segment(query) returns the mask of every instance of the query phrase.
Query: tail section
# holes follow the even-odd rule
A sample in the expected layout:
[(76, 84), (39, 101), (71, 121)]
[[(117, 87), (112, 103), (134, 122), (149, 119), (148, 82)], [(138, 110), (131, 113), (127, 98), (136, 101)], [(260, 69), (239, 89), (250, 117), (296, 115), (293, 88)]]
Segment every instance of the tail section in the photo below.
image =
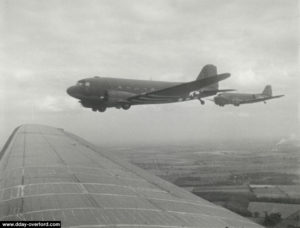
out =
[(266, 96), (270, 96), (271, 98), (272, 94), (272, 89), (271, 85), (267, 85), (267, 87), (266, 85), (262, 93), (262, 94)]
[(207, 65), (205, 65), (202, 69), (197, 78), (197, 80), (203, 79), (204, 78), (213, 76), (217, 75), (217, 70), (216, 66), (209, 64)]
[[(210, 77), (218, 75), (217, 74), (217, 67), (213, 65), (209, 64), (203, 67), (196, 80), (199, 80)], [(211, 86), (205, 87), (205, 89), (210, 90), (218, 90), (218, 82), (216, 83), (209, 85)]]

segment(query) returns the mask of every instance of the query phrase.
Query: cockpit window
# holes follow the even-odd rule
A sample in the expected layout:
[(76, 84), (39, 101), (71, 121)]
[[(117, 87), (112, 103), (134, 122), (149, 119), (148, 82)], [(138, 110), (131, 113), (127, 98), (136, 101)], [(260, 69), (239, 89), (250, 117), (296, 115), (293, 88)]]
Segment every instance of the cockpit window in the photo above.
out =
[(84, 81), (80, 80), (82, 81), (78, 81), (76, 85), (82, 87), (90, 87), (91, 83), (88, 81)]
[(85, 84), (82, 82), (77, 82), (77, 84), (75, 85), (79, 86), (83, 86)]

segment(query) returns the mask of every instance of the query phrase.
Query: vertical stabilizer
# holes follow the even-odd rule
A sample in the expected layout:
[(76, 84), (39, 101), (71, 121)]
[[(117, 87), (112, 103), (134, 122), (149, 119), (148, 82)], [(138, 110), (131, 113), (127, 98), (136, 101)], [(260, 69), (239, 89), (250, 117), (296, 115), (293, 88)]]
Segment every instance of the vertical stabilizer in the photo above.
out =
[(271, 98), (272, 94), (272, 89), (271, 85), (267, 85), (264, 89), (262, 93), (263, 95), (270, 96)]
[[(204, 66), (199, 74), (197, 78), (197, 80), (199, 80), (209, 77), (216, 76), (217, 74), (217, 67), (211, 64), (208, 64)], [(216, 84), (213, 84), (207, 87), (205, 87), (205, 89), (210, 90), (218, 90), (218, 83), (214, 83)]]

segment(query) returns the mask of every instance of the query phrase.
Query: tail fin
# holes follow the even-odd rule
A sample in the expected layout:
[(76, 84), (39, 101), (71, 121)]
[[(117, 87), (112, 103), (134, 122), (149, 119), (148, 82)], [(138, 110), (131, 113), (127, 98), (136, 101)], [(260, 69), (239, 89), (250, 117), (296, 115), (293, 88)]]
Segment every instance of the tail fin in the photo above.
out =
[[(217, 67), (211, 64), (208, 64), (203, 67), (196, 80), (200, 80), (208, 77), (216, 76), (217, 74)], [(205, 87), (207, 90), (218, 90), (218, 83), (216, 83), (214, 84), (209, 85), (211, 86)]]
[(271, 98), (272, 94), (272, 89), (271, 85), (267, 85), (267, 87), (266, 85), (262, 93), (263, 95), (270, 96)]

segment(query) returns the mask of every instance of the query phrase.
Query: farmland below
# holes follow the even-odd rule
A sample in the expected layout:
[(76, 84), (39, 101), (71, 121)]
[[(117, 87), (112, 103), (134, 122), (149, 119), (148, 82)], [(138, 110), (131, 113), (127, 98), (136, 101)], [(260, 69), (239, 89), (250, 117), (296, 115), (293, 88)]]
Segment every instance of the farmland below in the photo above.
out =
[[(208, 141), (195, 144), (165, 145), (144, 145), (121, 147), (112, 147), (105, 149), (128, 160), (132, 163), (205, 199), (222, 206), (251, 219), (268, 227), (274, 227), (287, 219), (295, 213), (300, 212), (300, 149), (298, 140), (265, 141), (255, 140), (238, 142), (234, 141), (214, 142)], [(267, 222), (275, 216), (275, 222)]]

